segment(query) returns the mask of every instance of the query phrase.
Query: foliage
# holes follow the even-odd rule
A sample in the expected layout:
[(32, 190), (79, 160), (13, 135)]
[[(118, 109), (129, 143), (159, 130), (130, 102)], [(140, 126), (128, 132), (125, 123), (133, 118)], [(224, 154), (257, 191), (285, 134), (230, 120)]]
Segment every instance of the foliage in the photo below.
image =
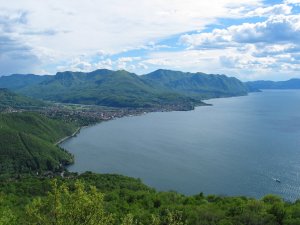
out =
[(62, 165), (71, 163), (73, 160), (73, 156), (59, 147), (54, 145), (54, 143), (63, 137), (70, 135), (75, 131), (76, 125), (57, 120), (50, 119), (37, 113), (24, 112), (22, 113), (4, 113), (0, 114), (0, 173), (27, 172), (34, 171), (49, 170), (53, 171), (60, 168)]
[(34, 199), (26, 208), (27, 217), (26, 222), (27, 224), (38, 225), (38, 224), (49, 225), (53, 224), (60, 225), (68, 224), (69, 225), (108, 225), (113, 223), (113, 218), (111, 214), (105, 214), (103, 206), (103, 194), (97, 191), (95, 187), (91, 187), (86, 190), (84, 184), (79, 181), (75, 181), (74, 190), (70, 191), (69, 187), (64, 184), (60, 186), (57, 185), (56, 180), (52, 180), (52, 191), (48, 193), (46, 197)]
[(193, 196), (187, 196), (174, 192), (158, 192), (146, 186), (136, 179), (118, 175), (86, 173), (80, 175), (72, 174), (67, 174), (65, 179), (57, 177), (56, 180), (28, 175), (17, 179), (10, 178), (10, 180), (4, 179), (0, 182), (0, 190), (6, 198), (6, 208), (15, 214), (16, 224), (24, 224), (24, 220), (29, 224), (51, 224), (55, 218), (60, 220), (55, 224), (77, 224), (72, 222), (74, 218), (84, 224), (87, 218), (93, 218), (93, 221), (106, 221), (106, 224), (141, 225), (209, 225), (213, 224), (228, 225), (262, 225), (299, 224), (300, 218), (300, 200), (293, 203), (288, 203), (276, 196), (270, 195), (259, 200), (245, 197), (225, 197), (213, 195), (205, 196), (201, 193)]
[(4, 196), (1, 192), (0, 195), (0, 225), (11, 225), (15, 224), (16, 220), (16, 218), (13, 213), (11, 209), (6, 205), (7, 203), (4, 198)]

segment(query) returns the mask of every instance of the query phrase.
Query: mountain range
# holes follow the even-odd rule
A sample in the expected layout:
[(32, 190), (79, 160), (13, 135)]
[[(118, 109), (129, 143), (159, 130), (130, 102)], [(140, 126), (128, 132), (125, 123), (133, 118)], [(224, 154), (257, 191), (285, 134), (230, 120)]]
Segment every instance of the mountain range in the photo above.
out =
[(286, 81), (265, 81), (265, 80), (246, 82), (245, 84), (251, 92), (253, 89), (254, 91), (259, 89), (300, 89), (300, 79), (298, 79), (294, 78)]
[(38, 99), (67, 103), (90, 104), (118, 107), (155, 107), (165, 105), (175, 105), (180, 104), (193, 106), (199, 104), (203, 104), (201, 100), (210, 98), (235, 96), (247, 94), (248, 89), (242, 82), (235, 78), (222, 75), (218, 75), (199, 73), (187, 73), (179, 71), (163, 70), (160, 69), (148, 74), (139, 76), (124, 70), (115, 71), (103, 69), (100, 69), (89, 73), (68, 71), (64, 72), (59, 72), (55, 75), (50, 75), (40, 76), (31, 74), (27, 75), (15, 74), (13, 75), (0, 77), (0, 88), (6, 88), (23, 95)]

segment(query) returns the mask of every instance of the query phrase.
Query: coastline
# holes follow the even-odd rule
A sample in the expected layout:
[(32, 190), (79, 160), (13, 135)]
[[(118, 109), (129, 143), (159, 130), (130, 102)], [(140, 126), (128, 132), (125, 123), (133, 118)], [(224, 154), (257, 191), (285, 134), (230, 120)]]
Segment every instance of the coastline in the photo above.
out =
[[(159, 109), (150, 110), (145, 109), (141, 109), (130, 111), (129, 111), (121, 116), (112, 117), (104, 120), (101, 120), (95, 123), (92, 123), (86, 126), (81, 126), (72, 134), (61, 139), (54, 144), (57, 145), (58, 145), (71, 138), (76, 136), (76, 135), (81, 132), (79, 131), (83, 128), (95, 125), (105, 121), (108, 121), (120, 118), (126, 117), (139, 116), (144, 115), (149, 113), (158, 112), (163, 112), (182, 111), (191, 111), (195, 110), (196, 107), (207, 106), (213, 106), (213, 104), (204, 102), (204, 101), (199, 102), (201, 103), (196, 104), (192, 107), (191, 108), (187, 108), (183, 107), (184, 108), (179, 107), (169, 108), (165, 108), (163, 107)], [(228, 98), (235, 97), (248, 96), (248, 94), (244, 95), (232, 96), (224, 97), (220, 97), (223, 98)], [(209, 98), (204, 100), (218, 99), (220, 98), (218, 98)]]
[(62, 143), (70, 138), (75, 137), (80, 131), (83, 128), (95, 125), (105, 121), (108, 121), (125, 117), (139, 116), (144, 115), (150, 113), (157, 112), (161, 112), (180, 111), (191, 111), (195, 109), (195, 107), (202, 106), (211, 106), (211, 104), (208, 104), (203, 102), (200, 104), (198, 104), (190, 108), (184, 108), (186, 107), (181, 108), (181, 107), (168, 108), (150, 109), (140, 109), (130, 110), (123, 114), (122, 115), (114, 116), (104, 119), (100, 120), (96, 122), (92, 122), (91, 124), (84, 126), (82, 126), (78, 127), (74, 133), (68, 136), (66, 136), (62, 138), (53, 145), (57, 145), (56, 146)]
[(55, 146), (56, 144), (56, 146), (69, 139), (70, 138), (74, 137), (75, 136), (80, 132), (81, 128), (86, 127), (85, 126), (77, 128), (75, 132), (72, 134), (61, 139), (54, 144)]

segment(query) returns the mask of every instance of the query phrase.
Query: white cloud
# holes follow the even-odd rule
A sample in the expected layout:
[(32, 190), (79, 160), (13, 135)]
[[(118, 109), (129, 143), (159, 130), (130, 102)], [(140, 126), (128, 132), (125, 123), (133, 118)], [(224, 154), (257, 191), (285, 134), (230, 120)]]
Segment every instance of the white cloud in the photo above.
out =
[(216, 29), (209, 33), (204, 33), (188, 35), (183, 35), (181, 38), (181, 42), (185, 44), (190, 48), (217, 48), (236, 45), (242, 43), (282, 43), (286, 42), (291, 43), (295, 42), (300, 44), (300, 15), (290, 15), (286, 16), (282, 15), (274, 16), (267, 19), (266, 21), (257, 23), (246, 23), (239, 25), (231, 26), (225, 29)]
[(292, 6), (290, 6), (286, 4), (277, 4), (272, 6), (266, 7), (260, 7), (253, 10), (245, 14), (246, 17), (253, 17), (257, 16), (262, 17), (266, 17), (274, 15), (286, 15), (291, 14), (292, 10)]
[(300, 0), (285, 0), (284, 2), (287, 4), (300, 4)]
[[(134, 72), (144, 73), (160, 67), (165, 68), (197, 72), (202, 71), (208, 73), (227, 73), (243, 79), (250, 79), (260, 75), (275, 74), (280, 70), (292, 74), (300, 63), (300, 15), (294, 14), (292, 8), (299, 4), (300, 0), (285, 0), (282, 4), (266, 5), (265, 1), (259, 0), (212, 0), (208, 1), (190, 0), (132, 0), (128, 1), (114, 0), (46, 0), (42, 1), (30, 0), (0, 0), (0, 65), (2, 73), (15, 72), (27, 72), (48, 70), (52, 65), (52, 72), (59, 70), (89, 71), (100, 68), (115, 69), (124, 69)], [(215, 29), (210, 32), (200, 33), (205, 27), (218, 24), (220, 18), (242, 19), (249, 22), (221, 29)], [(162, 40), (192, 31), (197, 34), (186, 34), (181, 36), (179, 44), (170, 43), (158, 44)], [(126, 51), (140, 50), (142, 55), (138, 57), (126, 57)], [(258, 23), (251, 23), (252, 17), (260, 17)], [(180, 52), (180, 44), (184, 44), (187, 48)]]
[(0, 22), (1, 32), (9, 32), (10, 37), (16, 38), (18, 42), (23, 43), (34, 49), (48, 49), (56, 55), (60, 55), (62, 61), (74, 57), (83, 53), (93, 54), (100, 49), (110, 54), (121, 52), (125, 49), (131, 49), (139, 46), (143, 46), (154, 49), (168, 47), (163, 45), (157, 46), (148, 43), (154, 43), (163, 38), (180, 33), (192, 30), (200, 30), (217, 19), (223, 17), (227, 18), (232, 16), (228, 13), (232, 8), (259, 4), (262, 0), (212, 0), (208, 1), (188, 0), (184, 1), (178, 0), (132, 0), (128, 1), (116, 0), (76, 0), (72, 1), (66, 0), (46, 0), (42, 1), (30, 0), (24, 0), (20, 1), (16, 0), (0, 0)]

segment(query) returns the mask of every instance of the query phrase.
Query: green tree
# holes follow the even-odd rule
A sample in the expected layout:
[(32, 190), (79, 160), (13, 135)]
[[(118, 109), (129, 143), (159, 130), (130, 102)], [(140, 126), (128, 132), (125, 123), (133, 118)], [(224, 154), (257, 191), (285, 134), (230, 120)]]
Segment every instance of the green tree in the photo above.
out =
[(10, 209), (6, 206), (4, 197), (0, 192), (0, 225), (11, 225), (16, 224), (16, 218)]
[(97, 191), (95, 187), (86, 188), (84, 184), (80, 181), (76, 181), (73, 192), (65, 184), (58, 186), (56, 179), (52, 183), (52, 190), (46, 197), (33, 199), (33, 202), (26, 207), (26, 212), (28, 216), (26, 223), (33, 225), (106, 225), (113, 224), (113, 215), (105, 213), (103, 206), (103, 194)]

